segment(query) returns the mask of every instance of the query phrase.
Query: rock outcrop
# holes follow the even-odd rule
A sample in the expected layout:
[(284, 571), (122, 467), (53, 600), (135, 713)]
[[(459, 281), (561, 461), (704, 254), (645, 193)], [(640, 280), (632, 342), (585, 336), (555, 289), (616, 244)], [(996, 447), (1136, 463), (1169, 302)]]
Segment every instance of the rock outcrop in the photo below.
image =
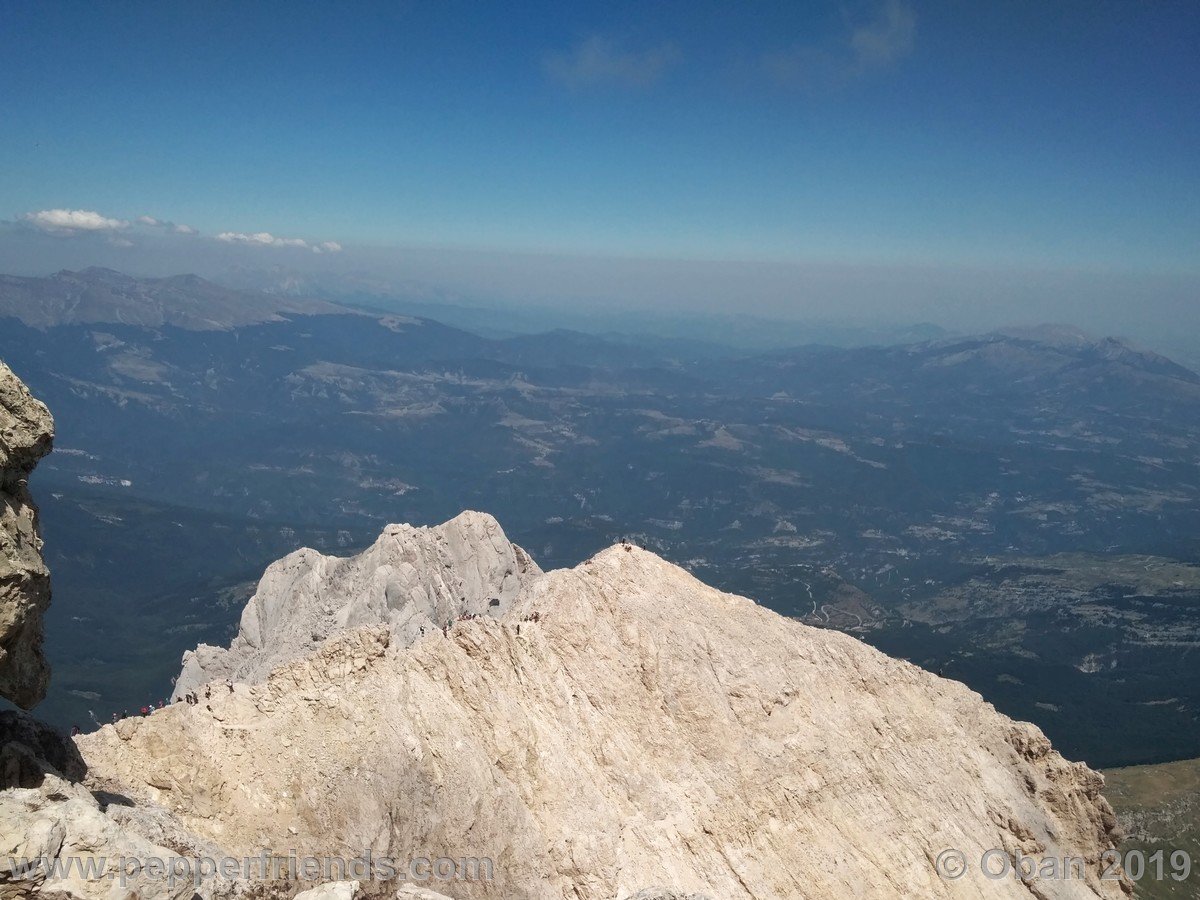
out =
[[(25, 898), (37, 893), (95, 900), (109, 898), (118, 882), (105, 876), (105, 868), (117, 869), (119, 859), (168, 859), (176, 852), (149, 840), (105, 814), (102, 802), (81, 784), (85, 767), (72, 742), (22, 713), (0, 712), (0, 899)], [(194, 890), (191, 881), (168, 885), (140, 871), (127, 870), (122, 885), (139, 896), (171, 900), (190, 898)], [(202, 844), (193, 844), (198, 856)]]
[[(197, 705), (177, 704), (148, 718), (124, 721), (79, 739), (92, 786), (166, 808), (189, 830), (240, 855), (287, 847), (303, 854), (486, 857), (494, 863), (494, 879), (430, 886), (457, 898), (612, 900), (619, 897), (704, 895), (724, 900), (863, 897), (1116, 898), (1126, 893), (1122, 882), (1100, 880), (1100, 853), (1113, 846), (1115, 822), (1096, 773), (1060, 758), (1037, 728), (1005, 717), (964, 686), (892, 659), (847, 636), (791, 622), (745, 599), (711, 589), (651, 553), (618, 545), (577, 567), (527, 579), (506, 614), (428, 631), (409, 646), (393, 620), (359, 627), (347, 616), (343, 631), (274, 670), (262, 683), (219, 688)], [(1082, 858), (1087, 864), (1077, 879), (987, 880), (976, 870), (957, 880), (939, 877), (934, 860), (951, 847), (975, 861), (992, 848), (1009, 857)], [(330, 570), (312, 566), (332, 608), (345, 608), (350, 597), (387, 597), (372, 569), (342, 564)]]
[(360, 883), (356, 881), (339, 881), (326, 883), (302, 892), (296, 896), (295, 900), (356, 900), (361, 894)]
[[(294, 900), (361, 900), (366, 895), (358, 881), (337, 881), (326, 883), (297, 894)], [(414, 885), (403, 885), (391, 896), (398, 900), (453, 900), (445, 895)]]
[(389, 525), (370, 548), (351, 558), (330, 557), (305, 547), (270, 565), (242, 614), (239, 631), (228, 649), (203, 645), (185, 655), (174, 693), (175, 699), (213, 680), (257, 683), (285, 663), (312, 653), (323, 641), (346, 630), (369, 625), (387, 625), (401, 644), (407, 645), (464, 614), (501, 617), (509, 610), (524, 584), (542, 572), (521, 548), (509, 542), (498, 522), (490, 515), (469, 511), (433, 528)]
[(38, 512), (28, 491), (27, 479), (39, 460), (51, 450), (55, 425), (45, 405), (33, 398), (26, 387), (5, 364), (0, 361), (0, 695), (28, 710), (44, 697), (49, 681), (50, 670), (42, 653), (43, 615), (50, 602), (50, 577), (41, 555), (42, 543), (38, 526)]

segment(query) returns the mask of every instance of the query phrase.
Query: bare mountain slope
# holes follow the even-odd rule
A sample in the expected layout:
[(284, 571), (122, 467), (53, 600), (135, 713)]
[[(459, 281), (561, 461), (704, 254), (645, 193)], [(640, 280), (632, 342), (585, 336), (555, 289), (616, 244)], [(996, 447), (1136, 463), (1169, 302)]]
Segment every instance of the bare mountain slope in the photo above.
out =
[[(453, 885), (455, 897), (621, 899), (653, 884), (722, 898), (967, 897), (1123, 897), (1119, 882), (1099, 880), (1099, 854), (1113, 843), (1115, 821), (1095, 772), (1062, 759), (1034, 726), (1012, 722), (965, 687), (879, 653), (852, 638), (791, 622), (745, 599), (716, 591), (649, 552), (617, 545), (579, 566), (528, 580), (506, 616), (462, 622), (403, 647), (387, 626), (368, 626), (338, 634), (255, 685), (213, 685), (198, 705), (177, 704), (146, 719), (126, 720), (79, 739), (93, 786), (166, 807), (188, 828), (238, 854), (285, 846), (303, 853), (487, 856), (495, 861), (497, 880)], [(976, 869), (958, 881), (939, 878), (933, 860), (946, 848), (959, 848), (973, 861), (990, 848), (1042, 857), (1086, 857), (1086, 876), (1076, 880), (985, 880)]]

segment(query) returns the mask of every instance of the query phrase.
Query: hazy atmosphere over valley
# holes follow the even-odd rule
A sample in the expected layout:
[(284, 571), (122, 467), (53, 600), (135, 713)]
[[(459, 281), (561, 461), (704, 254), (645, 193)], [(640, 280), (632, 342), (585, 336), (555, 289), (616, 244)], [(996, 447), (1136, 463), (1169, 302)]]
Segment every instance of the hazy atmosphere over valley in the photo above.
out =
[(803, 4), (41, 3), (0, 3), (0, 768), (0, 898), (371, 900), (773, 900), (785, 898), (1200, 897), (1200, 59), (1200, 12), (1189, 3), (960, 4), (898, 0)]

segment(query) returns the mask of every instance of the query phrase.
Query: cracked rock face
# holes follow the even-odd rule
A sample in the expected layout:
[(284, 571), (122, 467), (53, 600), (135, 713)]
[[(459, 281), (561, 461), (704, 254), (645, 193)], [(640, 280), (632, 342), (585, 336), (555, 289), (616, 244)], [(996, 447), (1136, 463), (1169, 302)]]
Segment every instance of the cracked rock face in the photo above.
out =
[[(1009, 720), (967, 688), (886, 656), (844, 634), (811, 628), (705, 585), (651, 553), (619, 545), (576, 567), (523, 580), (503, 615), (460, 622), (409, 641), (389, 618), (373, 614), (358, 628), (349, 616), (320, 645), (284, 663), (259, 682), (216, 691), (196, 705), (178, 704), (150, 717), (127, 720), (78, 739), (93, 785), (165, 808), (191, 832), (240, 854), (287, 846), (302, 854), (486, 857), (494, 861), (495, 879), (445, 885), (457, 900), (610, 900), (638, 896), (753, 900), (923, 897), (1123, 898), (1129, 885), (1100, 879), (1102, 852), (1114, 845), (1115, 821), (1096, 772), (1063, 759), (1035, 727)], [(934, 860), (950, 847), (975, 860), (992, 848), (1037, 859), (1081, 857), (1087, 869), (1077, 880), (944, 880)], [(317, 577), (333, 608), (383, 609), (389, 575), (345, 562), (308, 565), (297, 581)], [(264, 618), (286, 634), (286, 593), (280, 610)], [(387, 554), (387, 535), (368, 553)]]
[(367, 625), (388, 625), (399, 643), (407, 645), (465, 614), (499, 617), (507, 613), (525, 584), (543, 573), (521, 548), (509, 542), (498, 522), (490, 515), (468, 511), (432, 529), (390, 524), (370, 548), (351, 558), (330, 557), (305, 547), (270, 565), (242, 614), (239, 630), (229, 649), (203, 645), (185, 655), (174, 693), (175, 699), (210, 682), (259, 683), (283, 663), (309, 655), (328, 638)]
[(50, 602), (50, 577), (41, 555), (42, 543), (38, 526), (38, 512), (28, 491), (27, 480), (36, 465), (51, 449), (55, 424), (49, 412), (4, 363), (0, 361), (0, 695), (28, 710), (44, 698), (51, 673), (42, 652), (44, 613)]
[[(149, 840), (106, 815), (99, 800), (78, 781), (84, 768), (73, 745), (48, 727), (11, 711), (0, 714), (0, 900), (16, 900), (39, 894), (84, 900), (110, 900), (118, 884), (96, 874), (104, 868), (120, 869), (116, 861), (122, 858), (169, 858), (174, 852)], [(166, 885), (139, 872), (129, 872), (125, 885), (138, 896), (158, 900), (184, 900), (193, 896), (192, 884)], [(43, 758), (43, 754), (59, 762), (61, 769)]]

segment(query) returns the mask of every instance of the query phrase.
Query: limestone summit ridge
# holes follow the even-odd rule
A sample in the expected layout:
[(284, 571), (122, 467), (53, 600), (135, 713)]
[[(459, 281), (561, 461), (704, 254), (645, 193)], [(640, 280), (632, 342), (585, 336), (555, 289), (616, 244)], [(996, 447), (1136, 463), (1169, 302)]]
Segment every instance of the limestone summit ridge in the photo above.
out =
[[(198, 705), (179, 704), (145, 719), (127, 720), (78, 739), (94, 786), (167, 809), (187, 831), (240, 855), (279, 845), (310, 854), (409, 853), (485, 856), (495, 861), (495, 881), (455, 884), (448, 892), (457, 898), (614, 900), (654, 886), (730, 899), (962, 897), (965, 883), (940, 878), (933, 862), (948, 847), (977, 860), (988, 849), (1043, 858), (1079, 857), (1087, 861), (1085, 878), (1037, 881), (1037, 896), (1047, 898), (1124, 897), (1127, 883), (1100, 880), (1102, 854), (1118, 837), (1100, 774), (1063, 759), (1035, 726), (1011, 721), (966, 687), (880, 653), (851, 637), (793, 622), (746, 599), (715, 590), (650, 552), (619, 544), (573, 568), (527, 577), (503, 615), (456, 622), (405, 642), (389, 622), (346, 628), (252, 684), (217, 685)], [(1028, 898), (1030, 889), (1017, 878), (976, 884), (978, 896)]]
[(172, 699), (178, 698), (210, 681), (261, 682), (278, 666), (309, 653), (330, 637), (357, 627), (374, 624), (387, 625), (404, 646), (463, 615), (502, 616), (508, 611), (526, 582), (542, 573), (525, 551), (508, 540), (495, 517), (467, 510), (444, 524), (432, 528), (398, 524), (388, 525), (370, 548), (350, 558), (330, 557), (308, 547), (296, 551), (269, 566), (242, 614), (238, 632), (229, 649), (203, 645), (185, 654)]

